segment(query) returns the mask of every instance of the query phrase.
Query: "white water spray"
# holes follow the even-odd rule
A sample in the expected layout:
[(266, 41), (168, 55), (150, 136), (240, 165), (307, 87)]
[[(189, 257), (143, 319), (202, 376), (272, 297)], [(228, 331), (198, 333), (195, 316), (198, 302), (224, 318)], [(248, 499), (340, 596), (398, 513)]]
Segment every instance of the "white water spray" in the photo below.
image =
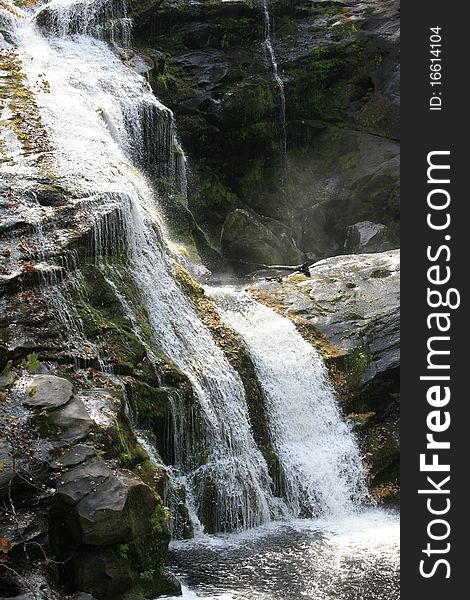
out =
[(247, 344), (265, 394), (271, 436), (282, 467), (286, 500), (292, 517), (328, 514), (337, 516), (351, 513), (366, 497), (364, 474), (358, 448), (349, 428), (340, 415), (336, 397), (328, 378), (326, 368), (320, 355), (297, 331), (291, 322), (250, 298), (246, 293), (229, 288), (210, 289), (223, 318), (232, 326)]

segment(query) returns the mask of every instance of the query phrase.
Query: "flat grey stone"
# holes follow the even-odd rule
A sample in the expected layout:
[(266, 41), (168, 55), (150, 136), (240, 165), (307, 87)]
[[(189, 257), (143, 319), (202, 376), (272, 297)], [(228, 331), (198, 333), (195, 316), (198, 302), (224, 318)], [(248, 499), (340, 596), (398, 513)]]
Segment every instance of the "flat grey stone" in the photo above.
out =
[(92, 430), (94, 424), (87, 411), (83, 403), (80, 399), (74, 397), (67, 405), (60, 409), (49, 414), (49, 418), (52, 423), (61, 429), (60, 440), (72, 444), (85, 439)]
[(84, 444), (77, 444), (57, 459), (51, 463), (52, 468), (57, 469), (73, 467), (80, 464), (86, 460), (95, 456), (95, 451), (92, 446)]
[(26, 397), (24, 403), (28, 406), (36, 408), (47, 408), (51, 409), (58, 408), (65, 405), (69, 401), (72, 396), (73, 391), (72, 384), (66, 379), (50, 375), (37, 375), (31, 384), (26, 388)]

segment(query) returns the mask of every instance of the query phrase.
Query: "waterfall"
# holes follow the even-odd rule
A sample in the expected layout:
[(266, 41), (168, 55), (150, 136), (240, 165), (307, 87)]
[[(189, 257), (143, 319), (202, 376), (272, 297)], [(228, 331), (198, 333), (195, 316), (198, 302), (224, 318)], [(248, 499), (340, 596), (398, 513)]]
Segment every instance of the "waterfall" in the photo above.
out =
[(188, 162), (184, 150), (178, 141), (175, 146), (176, 154), (176, 176), (177, 188), (180, 192), (183, 204), (188, 209)]
[[(276, 498), (267, 463), (254, 439), (242, 380), (197, 314), (196, 309), (178, 282), (176, 261), (170, 251), (153, 181), (162, 174), (181, 187), (183, 198), (187, 185), (184, 154), (177, 141), (172, 113), (154, 97), (147, 81), (118, 56), (108, 24), (126, 18), (125, 3), (108, 0), (53, 0), (35, 12), (23, 12), (10, 33), (51, 142), (50, 167), (82, 217), (93, 221), (91, 251), (138, 335), (149, 349), (149, 358), (161, 352), (190, 380), (197, 405), (197, 417), (188, 423), (176, 396), (172, 404), (175, 433), (175, 463), (170, 472), (177, 482), (187, 485), (190, 510), (209, 532), (243, 530), (282, 517), (311, 515), (323, 512), (342, 513), (352, 509), (362, 496), (362, 464), (351, 434), (341, 418), (320, 357), (295, 331), (292, 324), (244, 296), (229, 299), (229, 294), (213, 292), (227, 321), (237, 330), (250, 349), (266, 399), (270, 433), (282, 465), (284, 498)], [(266, 26), (265, 44), (285, 108), (283, 89), (272, 48), (269, 12), (265, 2)], [(107, 259), (107, 255), (120, 253), (120, 267)], [(68, 300), (65, 294), (61, 302), (63, 311)]]
[[(34, 88), (39, 72), (48, 85), (47, 90), (37, 89), (36, 100), (54, 147), (54, 166), (56, 174), (75, 198), (90, 198), (83, 206), (86, 211), (92, 199), (100, 198), (103, 206), (93, 206), (98, 217), (104, 206), (117, 204), (123, 217), (119, 219), (120, 235), (127, 248), (127, 268), (144, 302), (152, 332), (152, 342), (189, 378), (198, 400), (202, 419), (199, 429), (199, 454), (182, 457), (181, 469), (185, 474), (202, 521), (212, 531), (250, 528), (269, 520), (273, 512), (272, 485), (266, 463), (252, 436), (243, 383), (198, 317), (193, 306), (173, 277), (173, 260), (164, 242), (164, 231), (158, 209), (158, 200), (146, 175), (145, 156), (158, 161), (147, 149), (163, 145), (170, 156), (176, 144), (161, 124), (167, 122), (170, 112), (154, 98), (147, 82), (123, 63), (103, 40), (84, 35), (68, 36), (66, 27), (46, 37), (32, 19), (21, 19), (14, 31), (20, 57), (30, 84)], [(102, 235), (95, 235), (96, 254), (106, 255), (107, 245)], [(137, 308), (129, 296), (124, 307), (131, 318)], [(115, 285), (121, 290), (123, 284), (118, 275)], [(112, 278), (114, 272), (109, 268), (106, 275)], [(100, 266), (106, 271), (106, 260)]]
[(278, 91), (280, 106), (281, 140), (281, 148), (283, 160), (283, 170), (286, 171), (287, 151), (287, 138), (286, 115), (286, 104), (284, 83), (280, 75), (276, 56), (273, 45), (272, 32), (271, 15), (269, 9), (269, 0), (262, 0), (262, 9), (264, 29), (264, 36), (263, 47), (266, 58), (270, 65), (275, 85)]
[(275, 449), (279, 457), (283, 473), (283, 485), (290, 514), (294, 517), (324, 514), (344, 515), (353, 511), (366, 497), (364, 474), (358, 448), (348, 426), (341, 418), (337, 401), (322, 358), (312, 346), (301, 337), (291, 322), (252, 299), (245, 293), (229, 288), (209, 289), (225, 321), (233, 327), (247, 344), (265, 393), (270, 431)]
[(38, 11), (36, 21), (44, 31), (61, 37), (74, 34), (83, 34), (92, 35), (101, 39), (107, 39), (113, 44), (127, 49), (130, 45), (132, 22), (127, 15), (127, 0), (52, 0)]

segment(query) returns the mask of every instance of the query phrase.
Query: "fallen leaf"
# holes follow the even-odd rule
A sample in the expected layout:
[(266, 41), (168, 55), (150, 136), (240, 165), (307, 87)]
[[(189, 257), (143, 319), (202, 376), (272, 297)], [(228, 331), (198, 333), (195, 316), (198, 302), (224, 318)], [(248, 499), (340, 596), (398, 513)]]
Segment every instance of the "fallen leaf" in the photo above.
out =
[(1, 550), (3, 554), (8, 554), (12, 548), (12, 544), (10, 540), (6, 538), (2, 537), (0, 537), (0, 550)]

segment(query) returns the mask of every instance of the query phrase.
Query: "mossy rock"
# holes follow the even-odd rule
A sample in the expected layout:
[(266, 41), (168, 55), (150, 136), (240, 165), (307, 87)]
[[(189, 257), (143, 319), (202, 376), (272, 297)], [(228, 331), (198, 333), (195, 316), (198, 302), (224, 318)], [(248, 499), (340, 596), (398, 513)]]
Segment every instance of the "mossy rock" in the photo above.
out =
[(112, 426), (105, 427), (97, 427), (94, 438), (95, 445), (106, 459), (115, 459), (121, 467), (131, 469), (148, 459), (147, 454), (138, 442), (132, 426), (129, 420), (124, 399), (120, 400), (120, 406), (114, 418)]
[(159, 453), (165, 463), (170, 464), (174, 464), (174, 454), (173, 450), (174, 444), (173, 436), (174, 430), (171, 402), (172, 395), (182, 393), (177, 390), (169, 388), (154, 388), (143, 382), (133, 380), (127, 382), (126, 387), (129, 399), (138, 420), (138, 426), (152, 433)]
[(57, 500), (51, 515), (51, 534), (54, 549), (57, 555), (70, 558), (61, 567), (63, 577), (68, 585), (91, 593), (105, 600), (120, 598), (126, 591), (133, 591), (142, 597), (152, 598), (167, 591), (170, 587), (162, 568), (170, 537), (168, 526), (168, 514), (160, 500), (150, 488), (128, 472), (111, 470), (99, 457), (79, 465), (61, 477)]

